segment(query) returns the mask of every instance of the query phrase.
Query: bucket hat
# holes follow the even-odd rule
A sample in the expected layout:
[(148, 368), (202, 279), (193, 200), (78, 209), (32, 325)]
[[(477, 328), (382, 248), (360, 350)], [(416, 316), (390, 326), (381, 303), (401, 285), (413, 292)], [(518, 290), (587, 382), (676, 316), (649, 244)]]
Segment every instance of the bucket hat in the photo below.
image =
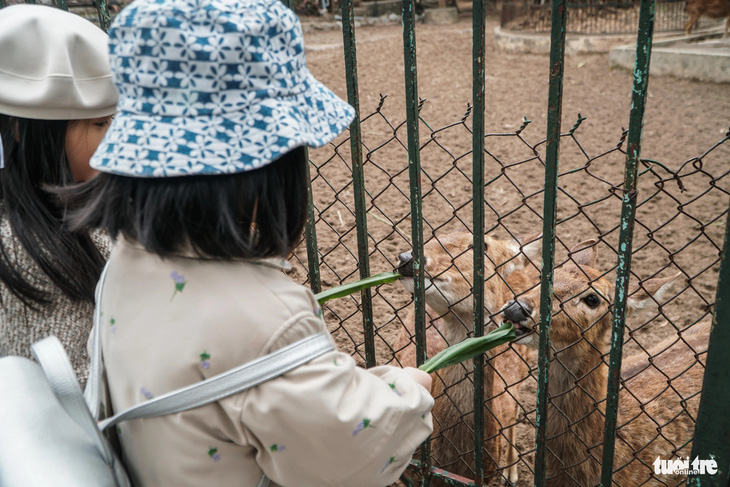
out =
[(114, 113), (117, 100), (116, 90), (112, 82), (107, 53), (107, 35), (95, 25), (79, 16), (48, 6), (27, 4), (10, 6), (0, 9), (0, 113), (17, 117), (47, 120), (73, 120), (105, 117)]
[(347, 127), (354, 117), (354, 109), (335, 95), (311, 75), (305, 64), (301, 26), (295, 14), (277, 0), (137, 0), (122, 10), (113, 23), (109, 35), (109, 47), (113, 78), (120, 95), (116, 116), (91, 161), (91, 166), (103, 172), (139, 177), (165, 177), (226, 174), (246, 171), (262, 167), (298, 146), (319, 147), (331, 141)]

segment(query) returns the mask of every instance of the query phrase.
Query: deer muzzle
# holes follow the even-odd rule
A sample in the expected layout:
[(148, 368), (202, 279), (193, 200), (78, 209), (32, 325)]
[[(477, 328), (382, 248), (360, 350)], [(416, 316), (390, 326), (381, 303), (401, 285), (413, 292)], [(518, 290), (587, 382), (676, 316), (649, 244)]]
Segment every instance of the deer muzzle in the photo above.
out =
[(398, 257), (399, 265), (396, 270), (402, 277), (409, 278), (413, 278), (413, 257), (411, 252), (403, 252)]
[(505, 321), (509, 321), (513, 323), (517, 336), (520, 336), (530, 332), (531, 328), (529, 324), (533, 310), (528, 304), (520, 300), (509, 300), (503, 308), (501, 313)]

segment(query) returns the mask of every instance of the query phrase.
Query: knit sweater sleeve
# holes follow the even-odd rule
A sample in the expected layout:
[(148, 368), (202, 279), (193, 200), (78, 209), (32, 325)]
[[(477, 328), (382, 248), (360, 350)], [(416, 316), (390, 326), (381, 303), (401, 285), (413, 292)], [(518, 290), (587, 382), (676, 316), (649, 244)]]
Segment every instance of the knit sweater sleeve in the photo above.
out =
[[(326, 354), (280, 377), (255, 388), (246, 395), (241, 412), (241, 419), (250, 443), (257, 448), (256, 461), (268, 477), (280, 485), (317, 486), (366, 486), (387, 485), (396, 481), (407, 465), (415, 449), (432, 432), (432, 419), (430, 413), (433, 403), (432, 395), (397, 367), (383, 366), (368, 370), (358, 367), (350, 355), (335, 351)], [(310, 314), (295, 318), (274, 340), (270, 349), (275, 350), (306, 336), (326, 330), (322, 321)]]
[[(0, 283), (0, 355), (15, 355), (31, 358), (30, 345), (50, 335), (55, 335), (61, 341), (82, 386), (86, 383), (88, 372), (88, 357), (86, 346), (93, 319), (93, 304), (85, 302), (76, 302), (67, 297), (43, 272), (15, 237), (7, 218), (3, 216), (0, 220), (0, 234), (5, 252), (9, 261), (32, 286), (47, 292), (49, 303), (36, 305), (35, 309), (27, 307), (4, 283)], [(93, 233), (92, 238), (104, 257), (109, 256), (110, 239), (103, 233)]]

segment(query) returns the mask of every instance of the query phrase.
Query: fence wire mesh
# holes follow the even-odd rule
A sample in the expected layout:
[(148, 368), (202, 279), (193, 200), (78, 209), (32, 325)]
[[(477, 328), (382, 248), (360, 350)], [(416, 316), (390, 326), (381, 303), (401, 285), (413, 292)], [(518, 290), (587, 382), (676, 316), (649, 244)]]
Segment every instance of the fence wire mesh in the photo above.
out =
[[(632, 272), (637, 287), (631, 301), (639, 312), (630, 316), (625, 334), (614, 481), (619, 485), (639, 485), (652, 480), (656, 450), (667, 456), (688, 456), (704, 371), (704, 360), (730, 193), (730, 132), (698, 157), (685, 161), (641, 161)], [(584, 485), (586, 472), (600, 468), (609, 345), (610, 314), (619, 232), (626, 130), (617, 130), (615, 145), (606, 149), (581, 145), (581, 114), (571, 129), (562, 135), (558, 207), (556, 271), (551, 371), (563, 378), (551, 382), (548, 418), (548, 465), (553, 459), (561, 468), (547, 468), (554, 485)], [(421, 118), (422, 199), (425, 249), (428, 356), (470, 335), (472, 324), (471, 280), (473, 275), (471, 250), (472, 202), (470, 106), (461, 119), (441, 128), (433, 128)], [(516, 297), (536, 310), (539, 299), (539, 248), (542, 219), (545, 140), (535, 139), (530, 132), (530, 120), (524, 118), (513, 133), (489, 133), (485, 140), (487, 182), (484, 190), (487, 236), (485, 315), (489, 317), (488, 332), (502, 321), (501, 306)], [(485, 481), (508, 480), (518, 485), (532, 485), (535, 422), (536, 354), (530, 345), (509, 345), (492, 352), (485, 371)], [(388, 110), (387, 97), (382, 95), (379, 104), (362, 122), (370, 265), (372, 274), (396, 269), (402, 262), (397, 256), (410, 250), (410, 214), (406, 125)], [(349, 139), (340, 138), (328, 148), (309, 153), (323, 289), (359, 278)], [(441, 370), (436, 381), (432, 457), (434, 466), (473, 480), (473, 371), (469, 364)], [(411, 296), (406, 282), (377, 287), (372, 294), (377, 364), (416, 365)], [(325, 318), (339, 346), (365, 365), (364, 338), (359, 294), (325, 305)], [(304, 243), (293, 254), (292, 278), (308, 283), (306, 252)], [(576, 263), (591, 263), (596, 272), (570, 270)], [(658, 281), (678, 274), (677, 278), (658, 292)], [(594, 248), (598, 260), (590, 262), (591, 250), (581, 251), (580, 246)], [(585, 296), (599, 296), (596, 304)]]

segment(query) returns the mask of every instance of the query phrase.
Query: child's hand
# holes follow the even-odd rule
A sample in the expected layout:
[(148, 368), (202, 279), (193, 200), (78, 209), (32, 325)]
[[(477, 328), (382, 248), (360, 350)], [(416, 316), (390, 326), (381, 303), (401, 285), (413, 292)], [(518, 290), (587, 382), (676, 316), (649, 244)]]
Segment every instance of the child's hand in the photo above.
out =
[(410, 367), (406, 367), (402, 370), (416, 382), (423, 387), (430, 393), (431, 392), (432, 380), (430, 375), (416, 368)]

